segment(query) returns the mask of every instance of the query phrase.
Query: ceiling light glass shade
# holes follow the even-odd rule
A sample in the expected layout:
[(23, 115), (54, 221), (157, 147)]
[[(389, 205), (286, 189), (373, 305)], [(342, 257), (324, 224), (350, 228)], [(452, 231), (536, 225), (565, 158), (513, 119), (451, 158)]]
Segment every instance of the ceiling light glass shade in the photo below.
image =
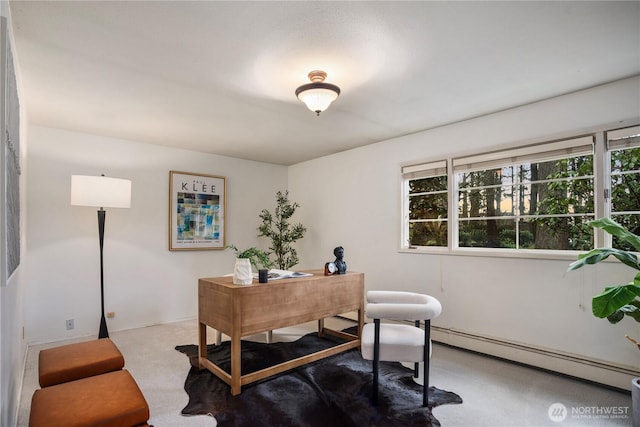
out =
[(131, 196), (131, 181), (129, 180), (99, 176), (72, 175), (71, 180), (71, 205), (84, 206), (118, 208), (130, 208)]
[(318, 115), (327, 109), (332, 102), (340, 95), (340, 88), (337, 86), (329, 83), (325, 83), (326, 73), (322, 71), (311, 71), (308, 76), (312, 82), (301, 86), (296, 89), (296, 96), (312, 111)]

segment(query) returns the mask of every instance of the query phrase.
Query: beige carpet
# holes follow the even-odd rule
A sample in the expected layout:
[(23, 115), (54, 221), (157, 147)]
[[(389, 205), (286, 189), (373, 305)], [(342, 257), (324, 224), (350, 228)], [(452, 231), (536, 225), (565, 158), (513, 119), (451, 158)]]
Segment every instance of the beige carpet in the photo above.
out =
[[(435, 344), (432, 357), (431, 384), (443, 389), (454, 391), (464, 399), (462, 405), (446, 405), (434, 409), (434, 414), (444, 427), (500, 426), (509, 427), (544, 426), (631, 426), (631, 400), (629, 394), (586, 383)], [(187, 321), (132, 330), (111, 332), (111, 338), (123, 353), (126, 367), (137, 381), (149, 404), (151, 415), (150, 422), (156, 427), (183, 427), (216, 426), (215, 419), (207, 416), (184, 417), (179, 413), (188, 401), (183, 385), (190, 368), (185, 356), (174, 349), (176, 345), (197, 344), (197, 321)], [(28, 426), (29, 408), (32, 394), (38, 386), (37, 373), (38, 352), (42, 349), (70, 342), (66, 341), (53, 344), (30, 347), (27, 356), (27, 363), (19, 412), (18, 426)], [(553, 422), (548, 415), (549, 407), (555, 403), (563, 403), (568, 409), (592, 407), (602, 408), (615, 407), (628, 408), (629, 416), (614, 419), (598, 417), (584, 418), (569, 417), (561, 423)], [(274, 331), (274, 341), (292, 341), (314, 329), (316, 322)], [(333, 328), (344, 328), (354, 324), (342, 319), (329, 319), (326, 325)], [(265, 333), (249, 338), (264, 342)]]

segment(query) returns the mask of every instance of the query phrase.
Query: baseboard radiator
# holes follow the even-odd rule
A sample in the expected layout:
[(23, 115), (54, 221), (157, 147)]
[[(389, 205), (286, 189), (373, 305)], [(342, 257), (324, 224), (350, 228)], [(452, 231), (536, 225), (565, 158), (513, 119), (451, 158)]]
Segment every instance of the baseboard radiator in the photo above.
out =
[[(631, 390), (631, 378), (640, 377), (640, 370), (628, 366), (618, 365), (603, 361), (582, 356), (500, 339), (432, 325), (431, 330), (432, 341), (530, 366), (547, 370), (627, 391)], [(357, 312), (352, 312), (339, 316), (347, 319), (357, 321)]]
[(508, 360), (574, 377), (591, 381), (624, 390), (631, 390), (631, 378), (640, 376), (640, 371), (632, 367), (613, 364), (599, 360), (577, 355), (547, 349), (470, 333), (453, 329), (431, 326), (431, 333), (432, 341)]

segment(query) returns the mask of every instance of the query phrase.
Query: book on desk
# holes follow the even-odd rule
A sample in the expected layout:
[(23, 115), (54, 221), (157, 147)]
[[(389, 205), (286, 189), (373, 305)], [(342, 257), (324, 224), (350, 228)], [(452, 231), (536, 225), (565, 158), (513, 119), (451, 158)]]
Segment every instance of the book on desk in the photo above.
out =
[[(273, 269), (268, 270), (268, 280), (276, 280), (288, 278), (295, 278), (311, 276), (314, 274), (304, 272), (300, 272), (287, 270)], [(253, 275), (255, 278), (259, 277), (257, 273)]]

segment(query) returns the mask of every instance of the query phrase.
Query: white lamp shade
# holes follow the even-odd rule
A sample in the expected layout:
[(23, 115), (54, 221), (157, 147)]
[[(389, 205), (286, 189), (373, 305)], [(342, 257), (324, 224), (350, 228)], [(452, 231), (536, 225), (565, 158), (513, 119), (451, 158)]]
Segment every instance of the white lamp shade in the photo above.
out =
[(129, 180), (99, 176), (72, 175), (71, 180), (71, 205), (99, 207), (120, 208), (129, 208), (131, 201), (131, 181)]
[(338, 97), (338, 93), (333, 90), (322, 88), (316, 88), (312, 89), (309, 89), (299, 93), (298, 98), (305, 103), (305, 104), (312, 112), (322, 112), (327, 109), (332, 102)]

